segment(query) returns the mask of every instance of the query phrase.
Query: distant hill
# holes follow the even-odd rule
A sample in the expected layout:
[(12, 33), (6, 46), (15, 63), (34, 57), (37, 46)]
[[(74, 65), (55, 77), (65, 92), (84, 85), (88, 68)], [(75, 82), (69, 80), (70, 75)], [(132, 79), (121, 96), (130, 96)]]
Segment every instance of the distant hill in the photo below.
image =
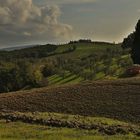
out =
[[(77, 41), (71, 41), (67, 44), (57, 45), (58, 46), (64, 46), (69, 45), (67, 46), (72, 45), (84, 44), (91, 45), (89, 44), (100, 45), (116, 45), (114, 43), (106, 42), (95, 41), (93, 42), (90, 40), (79, 40)], [(12, 47), (0, 48), (0, 51), (8, 51), (21, 50), (31, 48), (41, 47), (45, 46), (49, 46), (50, 44), (41, 45), (37, 44), (33, 45), (28, 45), (18, 46)], [(51, 45), (53, 45), (52, 43)]]
[(0, 51), (8, 51), (21, 50), (27, 48), (29, 48), (37, 46), (38, 45), (23, 45), (25, 46), (20, 46), (12, 47), (4, 48), (0, 48)]
[[(72, 42), (65, 44), (53, 45), (55, 44), (50, 44), (31, 46), (16, 50), (6, 51), (0, 51), (0, 57), (1, 67), (7, 70), (8, 69), (10, 73), (13, 66), (14, 68), (18, 63), (20, 69), (21, 65), (25, 63), (29, 63), (25, 66), (31, 67), (31, 73), (34, 72), (34, 73), (39, 81), (38, 86), (48, 86), (68, 84), (73, 84), (80, 83), (84, 81), (91, 81), (107, 79), (117, 79), (122, 77), (128, 67), (132, 66), (132, 62), (128, 52), (123, 50), (119, 44), (104, 42), (93, 42), (89, 40), (79, 40), (81, 41)], [(14, 91), (13, 86), (8, 85), (17, 85), (13, 83), (14, 81), (11, 77), (12, 82), (6, 85), (9, 86), (10, 90), (4, 87), (5, 91)], [(30, 81), (29, 84), (22, 88), (30, 87)], [(6, 82), (1, 81), (2, 83), (1, 85)], [(22, 85), (20, 81), (19, 85)], [(14, 74), (12, 72), (12, 77)], [(3, 75), (1, 73), (1, 78)], [(35, 77), (34, 75), (30, 77)], [(40, 78), (37, 76), (40, 75)], [(2, 79), (5, 80), (5, 78)]]
[[(118, 44), (114, 44), (105, 42), (83, 42), (75, 41), (75, 43), (62, 44), (58, 45), (51, 44), (39, 45), (33, 45), (21, 46), (17, 47), (5, 48), (1, 49), (0, 53), (0, 57), (1, 59), (5, 57), (6, 55), (6, 58), (11, 60), (11, 58), (19, 59), (20, 58), (42, 58), (50, 56), (60, 56), (65, 57), (65, 53), (67, 56), (67, 58), (70, 57), (73, 59), (77, 58), (78, 57), (85, 57), (93, 54), (96, 53), (100, 52), (101, 53), (107, 49), (114, 49), (115, 51), (116, 46), (120, 46)], [(121, 47), (117, 48), (120, 49), (120, 48)]]

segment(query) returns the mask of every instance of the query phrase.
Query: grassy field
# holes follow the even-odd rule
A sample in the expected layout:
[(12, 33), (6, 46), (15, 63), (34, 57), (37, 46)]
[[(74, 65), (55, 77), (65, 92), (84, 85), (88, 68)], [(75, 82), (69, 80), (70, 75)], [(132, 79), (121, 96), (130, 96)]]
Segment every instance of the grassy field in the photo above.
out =
[[(70, 53), (64, 54), (63, 53), (63, 57), (67, 57), (68, 59), (68, 57), (73, 58), (80, 58), (88, 56), (96, 52), (97, 52), (97, 53), (101, 51), (105, 51), (107, 48), (118, 47), (119, 45), (114, 44), (110, 44), (106, 43), (108, 44), (93, 43), (77, 43), (73, 44), (68, 44), (60, 45), (55, 51), (56, 53), (60, 53), (64, 52), (73, 46), (76, 46), (76, 50), (75, 51)], [(62, 54), (58, 54), (61, 55), (62, 55)]]
[[(13, 115), (16, 118), (20, 118), (12, 122), (6, 122), (4, 118), (0, 120), (0, 139), (3, 140), (18, 140), (20, 139), (25, 140), (23, 139), (30, 140), (60, 140), (139, 140), (140, 138), (140, 137), (136, 135), (140, 132), (139, 126), (134, 125), (116, 120), (105, 118), (86, 117), (77, 115), (58, 114), (54, 113), (38, 113), (40, 112), (32, 113), (23, 113), (16, 112), (12, 113), (5, 113), (3, 116), (8, 117)], [(21, 118), (25, 119), (25, 117), (29, 118), (34, 120), (39, 119), (45, 122), (44, 120), (48, 120), (50, 123), (50, 119), (54, 121), (59, 120), (59, 122), (64, 121), (68, 122), (68, 124), (75, 122), (76, 123), (80, 123), (82, 127), (84, 124), (89, 125), (87, 124), (94, 125), (94, 126), (90, 131), (89, 129), (77, 128), (59, 127), (52, 124), (54, 126), (48, 126), (44, 124), (34, 124), (34, 122), (23, 123)], [(0, 113), (0, 118), (2, 115)]]
[(0, 121), (0, 139), (3, 140), (47, 140), (45, 139), (50, 140), (139, 140), (140, 138), (132, 135), (120, 136), (107, 136), (101, 135), (94, 131), (80, 130), (76, 129), (60, 128), (55, 128), (44, 126), (32, 125), (19, 122), (14, 123), (10, 123), (8, 124), (4, 122), (6, 121)]
[[(88, 80), (87, 81), (89, 81), (105, 80), (120, 79), (121, 75), (123, 75), (125, 72), (127, 68), (124, 68), (119, 65), (121, 64), (118, 64), (119, 59), (120, 60), (125, 62), (125, 60), (129, 60), (130, 58), (130, 56), (128, 55), (124, 55), (118, 58), (113, 58), (111, 63), (109, 67), (110, 70), (113, 71), (113, 74), (109, 75), (105, 75), (105, 73), (103, 71), (97, 72), (93, 78), (94, 79)], [(76, 84), (81, 83), (86, 81), (86, 80), (82, 77), (78, 75), (68, 72), (70, 71), (65, 71), (65, 74), (62, 76), (58, 74), (53, 75), (47, 78), (49, 83), (49, 85), (57, 85), (72, 84)], [(102, 62), (97, 62), (96, 65), (98, 65), (98, 68), (102, 68), (107, 66)], [(89, 69), (85, 69), (82, 71), (89, 72), (91, 71)]]
[(48, 79), (49, 83), (49, 85), (56, 85), (71, 84), (76, 84), (81, 82), (85, 80), (83, 78), (69, 72), (65, 72), (65, 73), (64, 77), (61, 76), (56, 74), (52, 76), (51, 75)]
[[(66, 60), (70, 60), (74, 63), (82, 62), (81, 59), (86, 59), (90, 60), (89, 56), (95, 56), (101, 53), (103, 54), (107, 54), (107, 50), (113, 51), (117, 50), (117, 52), (121, 51), (120, 52), (119, 56), (113, 57), (110, 58), (110, 64), (106, 64), (102, 59), (99, 60), (94, 64), (95, 66), (98, 70), (95, 74), (90, 80), (92, 81), (106, 79), (116, 79), (120, 78), (122, 74), (126, 71), (127, 67), (132, 65), (131, 59), (129, 55), (127, 54), (122, 55), (121, 53), (123, 52), (122, 47), (121, 49), (120, 45), (114, 44), (110, 44), (90, 43), (76, 43), (74, 44), (69, 44), (59, 45), (59, 46), (55, 51), (56, 54), (45, 58), (40, 59), (37, 63), (38, 67), (41, 65), (48, 63), (55, 60), (59, 58), (59, 59)], [(88, 80), (83, 77), (64, 69), (62, 70), (66, 72), (65, 73), (63, 77), (61, 74), (57, 73), (49, 77), (48, 76), (48, 81), (49, 85), (55, 85), (72, 84), (76, 84)], [(93, 73), (94, 70), (91, 70), (85, 66), (87, 64), (84, 64), (80, 72), (87, 73)], [(77, 47), (76, 48), (74, 51), (66, 53), (63, 53), (73, 46)], [(105, 74), (104, 70), (103, 69), (107, 67), (109, 69), (110, 73), (111, 74)], [(75, 67), (72, 68), (75, 69)]]

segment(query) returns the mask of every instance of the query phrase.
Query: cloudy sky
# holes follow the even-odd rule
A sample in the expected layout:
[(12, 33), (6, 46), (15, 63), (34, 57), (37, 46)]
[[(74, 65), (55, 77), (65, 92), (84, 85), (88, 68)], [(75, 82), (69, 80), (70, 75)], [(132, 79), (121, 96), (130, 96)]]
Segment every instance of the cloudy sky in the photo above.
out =
[(124, 37), (128, 34), (133, 31), (138, 19), (140, 18), (140, 0), (0, 0), (0, 47), (7, 47), (20, 45), (31, 44), (37, 44), (65, 42), (71, 40), (82, 38), (89, 38), (93, 40), (100, 40), (113, 42), (117, 42), (122, 41)]

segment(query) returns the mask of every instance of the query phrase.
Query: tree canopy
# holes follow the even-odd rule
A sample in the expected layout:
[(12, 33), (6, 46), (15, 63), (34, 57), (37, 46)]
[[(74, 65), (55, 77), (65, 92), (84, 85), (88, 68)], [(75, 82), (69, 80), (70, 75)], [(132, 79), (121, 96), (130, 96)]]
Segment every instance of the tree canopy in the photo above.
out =
[(134, 64), (140, 64), (140, 20), (139, 20), (136, 26), (135, 31), (136, 32), (134, 32), (127, 36), (129, 37), (125, 38), (122, 44), (122, 46), (124, 49), (129, 48), (131, 49), (131, 57), (133, 61)]

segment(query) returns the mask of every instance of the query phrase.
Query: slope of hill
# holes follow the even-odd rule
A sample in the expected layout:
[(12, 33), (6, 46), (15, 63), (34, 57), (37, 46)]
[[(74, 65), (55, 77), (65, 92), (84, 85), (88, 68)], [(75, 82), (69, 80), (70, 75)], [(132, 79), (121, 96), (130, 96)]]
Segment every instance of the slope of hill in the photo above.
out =
[[(69, 44), (59, 45), (59, 46), (55, 51), (54, 55), (44, 58), (41, 59), (38, 64), (47, 64), (56, 65), (58, 71), (52, 75), (48, 76), (48, 81), (49, 85), (59, 85), (75, 83), (79, 83), (84, 81), (88, 81), (104, 79), (115, 79), (120, 78), (129, 66), (132, 66), (132, 62), (130, 57), (127, 51), (125, 52), (120, 46), (120, 44), (103, 43), (99, 42), (93, 42), (91, 43), (79, 43)], [(73, 50), (71, 49), (76, 48)]]
[[(0, 129), (1, 133), (0, 138), (8, 139), (8, 137), (15, 139), (22, 139), (26, 137), (28, 139), (46, 139), (46, 135), (48, 140), (60, 138), (76, 140), (79, 136), (79, 140), (102, 139), (139, 139), (140, 113), (140, 105), (139, 101), (140, 97), (140, 85), (139, 87), (140, 78), (129, 78), (118, 80), (107, 80), (110, 79), (118, 79), (122, 77), (127, 67), (132, 66), (132, 62), (127, 51), (122, 50), (119, 44), (115, 44), (100, 42), (94, 42), (86, 43), (76, 42), (62, 45), (51, 45), (51, 44), (21, 49), (23, 50), (5, 51), (1, 51), (0, 54), (0, 85), (0, 89), (5, 89), (1, 92), (10, 92), (7, 93), (0, 94)], [(44, 86), (48, 87), (29, 90), (23, 90), (33, 88), (34, 83), (37, 87)], [(16, 128), (10, 131), (11, 127)], [(16, 90), (21, 90), (16, 92), (11, 92)], [(114, 135), (109, 138), (108, 135)], [(47, 136), (51, 134), (51, 138)], [(33, 132), (29, 134), (30, 130)]]
[(86, 83), (75, 85), (64, 86), (52, 88), (45, 88), (37, 89), (26, 91), (22, 91), (13, 93), (1, 94), (0, 97), (0, 110), (10, 110), (24, 112), (36, 112), (34, 111), (43, 112), (54, 112), (72, 114), (76, 114), (88, 116), (96, 116), (114, 118), (127, 121), (140, 123), (140, 101), (139, 103), (140, 96), (140, 92), (139, 79), (130, 79), (126, 80), (122, 80), (106, 81), (90, 83)]
[[(1, 58), (5, 55), (8, 55), (7, 58), (9, 57), (10, 58), (12, 57), (17, 58), (15, 57), (22, 58), (42, 58), (50, 56), (61, 56), (61, 55), (73, 58), (77, 58), (79, 57), (81, 58), (85, 56), (88, 56), (94, 52), (106, 51), (105, 50), (111, 48), (115, 49), (116, 47), (120, 48), (120, 44), (103, 43), (99, 42), (83, 43), (76, 42), (78, 43), (71, 44), (53, 45), (54, 44), (38, 45), (33, 45), (20, 47), (16, 47), (5, 49), (2, 49), (0, 52), (3, 56)], [(18, 48), (16, 49), (13, 48)], [(10, 53), (9, 50), (10, 49)]]
[[(77, 43), (72, 43), (57, 45), (50, 44), (44, 45), (39, 45), (34, 47), (26, 48), (20, 50), (8, 51), (0, 51), (0, 84), (1, 82), (0, 92), (5, 92), (14, 91), (22, 89), (37, 87), (46, 86), (69, 84), (75, 84), (80, 83), (84, 81), (91, 81), (105, 79), (116, 79), (122, 77), (128, 66), (132, 66), (132, 62), (128, 52), (123, 50), (120, 46), (120, 44), (116, 44), (101, 42), (75, 42)], [(10, 77), (6, 81), (4, 77)], [(13, 79), (18, 78), (15, 80)]]

